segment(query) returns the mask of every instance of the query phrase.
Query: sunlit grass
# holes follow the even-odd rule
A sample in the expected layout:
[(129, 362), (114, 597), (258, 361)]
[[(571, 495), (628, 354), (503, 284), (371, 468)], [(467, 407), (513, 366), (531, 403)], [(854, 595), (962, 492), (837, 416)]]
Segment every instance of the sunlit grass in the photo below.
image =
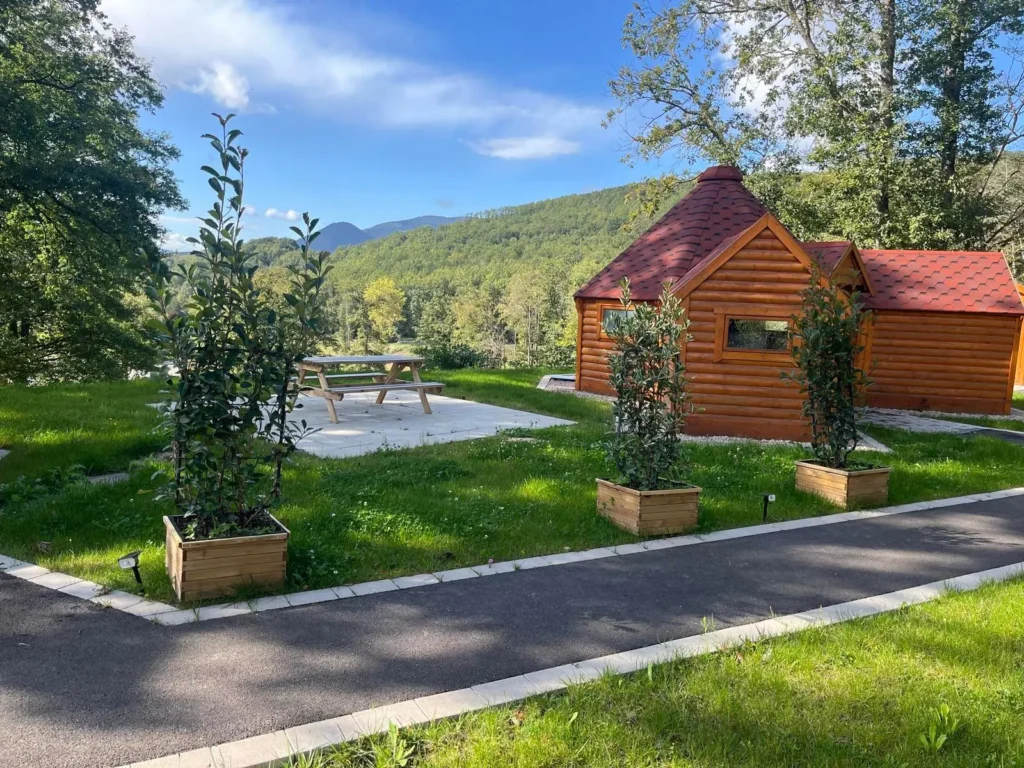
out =
[(152, 432), (157, 423), (157, 412), (145, 404), (159, 400), (159, 384), (147, 381), (75, 385), (54, 385), (42, 387), (0, 387), (0, 447), (12, 452), (0, 462), (0, 482), (8, 482), (20, 476), (39, 477), (54, 468), (79, 464), (91, 474), (122, 469), (132, 459), (160, 449), (164, 442)]
[[(596, 514), (595, 477), (614, 477), (602, 447), (610, 419), (608, 404), (536, 389), (537, 371), (459, 371), (430, 373), (447, 384), (446, 394), (573, 419), (576, 425), (369, 455), (341, 460), (300, 455), (286, 468), (283, 501), (276, 514), (291, 530), (287, 591), (295, 591), (557, 552), (612, 545), (636, 540)], [(143, 464), (128, 483), (111, 486), (75, 486), (48, 497), (14, 505), (0, 512), (0, 552), (113, 586), (130, 589), (132, 576), (116, 568), (116, 556), (139, 548), (147, 593), (163, 600), (172, 595), (164, 570), (162, 515), (170, 510), (166, 502), (154, 502), (153, 464)], [(803, 448), (754, 444), (688, 444), (688, 479), (702, 487), (699, 531), (708, 531), (760, 523), (763, 493), (775, 493), (771, 520), (793, 519), (836, 512), (832, 504), (794, 489), (794, 461), (805, 456)], [(1024, 464), (1024, 447), (984, 438), (915, 434), (872, 428), (870, 433), (895, 449), (893, 454), (863, 453), (865, 460), (892, 465), (891, 502), (898, 503), (1020, 486), (1019, 468)], [(84, 399), (118, 401), (90, 411), (99, 415), (115, 409), (137, 424), (120, 438), (106, 433), (102, 416), (92, 425), (79, 422), (88, 444), (90, 430), (97, 432), (89, 450), (107, 446), (92, 462), (107, 469), (123, 469), (161, 444), (148, 430), (156, 415), (145, 404), (155, 396), (155, 387), (123, 390), (102, 385), (95, 389), (55, 388), (50, 397), (19, 401), (35, 405), (52, 400), (59, 412)], [(37, 462), (53, 462), (65, 453), (35, 453)], [(55, 424), (38, 415), (42, 432), (54, 432)], [(31, 424), (34, 410), (14, 418)]]
[[(360, 768), (387, 765), (397, 743), (409, 755), (408, 768), (543, 768), (567, 766), (582, 768), (861, 768), (865, 766), (979, 768), (1024, 765), (1024, 677), (1020, 672), (1024, 659), (1024, 581), (1019, 580), (878, 617), (796, 634), (714, 655), (663, 665), (626, 677), (610, 677), (553, 694), (347, 745), (296, 764), (308, 768)], [(927, 752), (920, 741), (942, 703), (960, 723), (937, 753)]]

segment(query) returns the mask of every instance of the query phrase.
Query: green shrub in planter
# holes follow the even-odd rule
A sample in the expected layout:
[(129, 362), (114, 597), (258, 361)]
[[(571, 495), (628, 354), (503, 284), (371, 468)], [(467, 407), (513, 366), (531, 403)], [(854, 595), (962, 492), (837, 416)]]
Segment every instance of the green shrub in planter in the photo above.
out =
[(819, 464), (834, 469), (846, 469), (850, 464), (849, 455), (857, 443), (856, 407), (859, 394), (868, 383), (867, 377), (857, 364), (857, 358), (863, 349), (858, 340), (864, 311), (861, 296), (856, 291), (848, 295), (833, 278), (825, 279), (816, 267), (812, 273), (811, 286), (802, 293), (802, 314), (794, 318), (792, 331), (794, 363), (798, 371), (794, 374), (784, 373), (784, 377), (796, 381), (805, 397), (802, 414), (809, 420), (812, 438), (812, 450)]
[(681, 347), (689, 322), (679, 301), (665, 288), (658, 303), (632, 303), (629, 282), (624, 279), (621, 285), (623, 312), (606, 331), (616, 345), (609, 359), (610, 383), (617, 393), (613, 408), (615, 428), (608, 443), (609, 455), (621, 475), (622, 485), (640, 491), (664, 489), (678, 485), (682, 461), (682, 446), (679, 438), (690, 406)]
[[(290, 292), (285, 295), (286, 309), (275, 308), (273, 300), (253, 283), (257, 266), (243, 249), (244, 171), (247, 152), (236, 143), (242, 132), (228, 127), (233, 115), (218, 116), (220, 135), (205, 135), (219, 158), (219, 168), (203, 166), (217, 199), (201, 223), (199, 238), (188, 238), (196, 247), (194, 263), (173, 270), (158, 254), (150, 259), (150, 282), (147, 292), (159, 314), (154, 331), (162, 352), (177, 370), (177, 377), (169, 379), (170, 402), (164, 412), (171, 443), (173, 475), (166, 490), (177, 508), (179, 528), (187, 540), (258, 534), (277, 530), (268, 512), (281, 494), (281, 467), (307, 429), (305, 424), (287, 421), (297, 394), (291, 383), (297, 361), (314, 350), (324, 333), (320, 291), (328, 270), (326, 253), (313, 251), (317, 221), (303, 215), (303, 228), (292, 227), (300, 242), (302, 264), (292, 269)], [(182, 280), (190, 294), (179, 312), (172, 300)]]

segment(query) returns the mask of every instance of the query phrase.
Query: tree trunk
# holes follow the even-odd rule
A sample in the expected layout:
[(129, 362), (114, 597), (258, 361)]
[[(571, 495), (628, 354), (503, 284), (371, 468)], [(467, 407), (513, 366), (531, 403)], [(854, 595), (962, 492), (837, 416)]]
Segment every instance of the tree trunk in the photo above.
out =
[(883, 247), (889, 245), (887, 239), (890, 214), (890, 177), (893, 166), (893, 150), (895, 119), (896, 24), (897, 20), (896, 0), (880, 0), (879, 7), (880, 16), (879, 47), (881, 57), (880, 66), (880, 117), (885, 136), (885, 154), (876, 205), (878, 216), (878, 246)]
[(941, 86), (942, 103), (939, 112), (941, 134), (939, 147), (942, 178), (945, 184), (944, 199), (947, 205), (953, 205), (954, 180), (958, 169), (958, 160), (963, 78), (968, 44), (965, 29), (971, 11), (966, 6), (969, 0), (948, 0), (949, 44), (947, 63), (944, 67)]

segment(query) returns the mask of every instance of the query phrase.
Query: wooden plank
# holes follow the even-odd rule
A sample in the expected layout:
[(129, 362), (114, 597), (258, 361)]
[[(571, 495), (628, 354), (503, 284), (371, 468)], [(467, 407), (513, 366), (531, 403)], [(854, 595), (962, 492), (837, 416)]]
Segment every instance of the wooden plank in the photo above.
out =
[(940, 327), (965, 328), (969, 327), (982, 328), (988, 328), (997, 327), (1005, 323), (1014, 316), (979, 313), (967, 313), (905, 312), (890, 310), (876, 310), (875, 314), (879, 323), (887, 328), (894, 326), (911, 327)]
[(445, 385), (439, 382), (402, 382), (404, 383), (382, 384), (352, 385), (346, 385), (339, 387), (332, 387), (330, 391), (334, 393), (348, 394), (352, 393), (373, 392), (383, 392), (403, 390), (424, 390), (435, 389), (439, 390), (443, 389)]
[(274, 586), (284, 583), (284, 571), (277, 573), (269, 573), (255, 574), (241, 583), (238, 577), (229, 577), (197, 581), (189, 584), (182, 584), (181, 601), (187, 601), (217, 596), (234, 594), (240, 586), (246, 586), (251, 584), (267, 586)]
[(240, 566), (279, 565), (286, 560), (286, 550), (278, 548), (278, 550), (227, 557), (188, 559), (186, 563), (186, 570), (190, 573), (199, 572), (229, 566)]
[(789, 398), (768, 396), (769, 393), (736, 395), (717, 394), (715, 390), (704, 392), (693, 392), (695, 402), (699, 399), (700, 404), (705, 406), (716, 405), (776, 408), (793, 408), (798, 409), (802, 406), (803, 397)]
[(1004, 404), (1001, 399), (997, 400), (968, 397), (956, 397), (911, 395), (887, 392), (869, 392), (868, 404), (874, 407), (959, 413), (998, 414), (1003, 413)]
[(420, 356), (404, 354), (386, 354), (382, 355), (370, 355), (312, 356), (304, 358), (301, 364), (311, 364), (320, 366), (329, 365), (385, 364), (402, 363), (424, 363), (425, 359)]
[[(1014, 343), (1010, 361), (1007, 386), (1005, 393), (1005, 414), (1010, 414), (1012, 407), (1012, 402), (1019, 350), (1019, 345)], [(1018, 317), (1014, 327), (1014, 335), (1015, 341), (1020, 338), (1022, 325), (1024, 318)]]
[(281, 541), (261, 543), (240, 543), (236, 541), (236, 545), (228, 550), (227, 556), (223, 547), (201, 548), (183, 550), (183, 559), (188, 562), (207, 560), (218, 560), (226, 557), (249, 556), (261, 556), (271, 553), (284, 551)]
[(197, 570), (186, 567), (183, 571), (182, 576), (183, 583), (195, 583), (210, 580), (216, 580), (228, 577), (243, 577), (256, 576), (264, 574), (271, 574), (284, 573), (286, 569), (286, 560), (280, 560), (276, 562), (251, 565), (231, 564)]

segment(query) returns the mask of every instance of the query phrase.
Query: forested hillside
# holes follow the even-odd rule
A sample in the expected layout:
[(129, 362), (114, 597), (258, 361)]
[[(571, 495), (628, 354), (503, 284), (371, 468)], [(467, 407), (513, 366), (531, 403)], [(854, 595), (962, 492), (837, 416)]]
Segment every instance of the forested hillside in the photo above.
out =
[(490, 211), (438, 229), (421, 228), (337, 251), (333, 279), (338, 287), (358, 287), (381, 275), (391, 276), (400, 286), (423, 288), (449, 283), (459, 285), (492, 280), (504, 282), (523, 269), (534, 270), (549, 265), (565, 268), (583, 261), (604, 264), (627, 244), (630, 238), (622, 229), (629, 216), (628, 187), (619, 187)]
[[(626, 227), (633, 205), (627, 198), (629, 185), (485, 212), (439, 228), (424, 227), (336, 250), (328, 287), (339, 349), (381, 349), (397, 338), (412, 339), (434, 359), (448, 363), (505, 364), (567, 364), (573, 357), (575, 334), (574, 291), (627, 245), (633, 236)], [(256, 238), (245, 245), (262, 267), (257, 278), (274, 292), (287, 291), (287, 267), (298, 255), (288, 238)]]
[(403, 337), (415, 336), (420, 347), (437, 360), (500, 364), (568, 364), (573, 358), (575, 335), (574, 291), (629, 243), (631, 235), (624, 227), (631, 217), (628, 185), (487, 212), (438, 229), (422, 228), (336, 251), (330, 280), (338, 310), (340, 345), (378, 345), (390, 335), (387, 323), (375, 329), (373, 301), (367, 302), (367, 287), (387, 288), (391, 303), (402, 303), (402, 312), (394, 328)]

